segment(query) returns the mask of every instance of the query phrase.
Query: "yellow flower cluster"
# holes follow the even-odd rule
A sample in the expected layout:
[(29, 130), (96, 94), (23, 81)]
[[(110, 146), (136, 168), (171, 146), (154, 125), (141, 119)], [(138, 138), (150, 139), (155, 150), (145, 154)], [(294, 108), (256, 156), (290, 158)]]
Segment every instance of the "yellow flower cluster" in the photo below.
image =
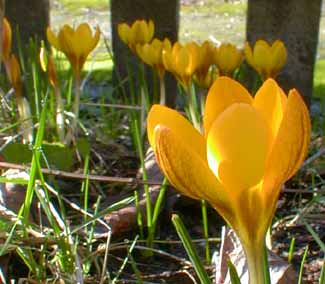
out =
[(215, 79), (217, 74), (233, 77), (235, 70), (239, 68), (244, 58), (259, 73), (263, 80), (276, 77), (285, 64), (287, 55), (285, 45), (279, 40), (275, 41), (271, 46), (264, 40), (258, 40), (253, 48), (253, 50), (247, 42), (243, 52), (233, 45), (225, 42), (218, 47), (213, 46), (210, 42), (206, 41), (201, 44), (191, 42), (184, 45), (178, 42), (172, 45), (168, 39), (161, 40), (153, 39), (154, 35), (154, 26), (153, 21), (137, 20), (130, 26), (124, 23), (118, 25), (118, 32), (121, 40), (145, 63), (155, 68), (160, 76), (163, 76), (165, 70), (171, 72), (182, 85), (187, 88), (193, 79), (194, 79), (201, 88), (209, 88)]

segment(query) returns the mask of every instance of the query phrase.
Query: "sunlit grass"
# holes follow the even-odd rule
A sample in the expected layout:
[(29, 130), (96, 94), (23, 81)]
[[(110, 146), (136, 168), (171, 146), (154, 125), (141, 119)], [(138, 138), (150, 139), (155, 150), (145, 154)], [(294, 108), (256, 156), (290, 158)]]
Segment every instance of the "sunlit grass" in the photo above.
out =
[(66, 9), (73, 10), (83, 8), (97, 8), (95, 9), (102, 8), (108, 8), (109, 6), (109, 0), (60, 0), (58, 1), (64, 5)]
[(246, 11), (247, 7), (247, 3), (240, 2), (240, 3), (234, 2), (236, 3), (226, 3), (222, 1), (214, 1), (210, 0), (204, 2), (204, 5), (197, 5), (183, 6), (181, 11), (188, 12), (207, 13), (212, 14), (210, 13), (223, 14), (227, 14), (231, 16), (240, 15), (244, 15)]

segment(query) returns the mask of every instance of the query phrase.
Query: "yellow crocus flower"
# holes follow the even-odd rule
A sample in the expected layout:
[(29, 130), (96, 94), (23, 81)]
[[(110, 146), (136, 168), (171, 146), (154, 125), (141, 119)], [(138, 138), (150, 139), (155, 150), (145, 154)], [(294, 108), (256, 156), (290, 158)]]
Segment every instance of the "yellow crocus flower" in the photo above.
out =
[(143, 20), (136, 20), (130, 27), (127, 23), (122, 23), (118, 25), (118, 33), (120, 38), (124, 43), (128, 45), (130, 49), (134, 52), (136, 52), (136, 48), (137, 44), (143, 44), (148, 43), (152, 40), (154, 33), (154, 24), (152, 20), (147, 21)]
[(68, 25), (64, 25), (60, 30), (57, 36), (54, 33), (48, 26), (47, 31), (47, 36), (48, 40), (53, 47), (62, 52), (66, 55), (72, 67), (75, 74), (80, 74), (80, 73), (87, 58), (91, 51), (97, 46), (100, 36), (100, 30), (97, 25), (95, 33), (93, 36), (90, 26), (86, 23), (82, 23), (75, 29)]
[(274, 41), (271, 46), (269, 43), (263, 40), (257, 40), (252, 50), (248, 42), (246, 42), (245, 47), (245, 55), (247, 63), (250, 65), (259, 73), (263, 80), (270, 78), (275, 78), (279, 73), (284, 66), (286, 62), (287, 58), (287, 51), (285, 46), (283, 42), (279, 40)]
[(7, 19), (8, 18), (3, 18), (2, 37), (2, 58), (3, 62), (9, 61), (10, 57), (12, 42), (12, 32), (10, 24)]
[(209, 88), (215, 78), (216, 72), (210, 69), (210, 68), (214, 63), (214, 48), (210, 42), (206, 41), (205, 41), (199, 46), (198, 47), (198, 61), (195, 73), (195, 80), (200, 87), (203, 88)]
[(149, 141), (154, 151), (158, 164), (172, 185), (185, 195), (197, 199), (207, 200), (223, 217), (235, 231), (240, 239), (246, 254), (250, 278), (250, 284), (263, 284), (263, 251), (266, 232), (271, 223), (276, 207), (277, 202), (283, 183), (293, 176), (304, 160), (310, 139), (310, 120), (307, 108), (302, 98), (295, 89), (291, 90), (287, 96), (273, 79), (266, 80), (253, 98), (244, 87), (237, 82), (227, 77), (218, 77), (210, 89), (206, 101), (204, 117), (204, 131), (203, 135), (192, 126), (190, 122), (174, 110), (160, 105), (154, 105), (149, 112), (147, 124), (147, 129)]
[(166, 70), (172, 73), (176, 78), (183, 86), (187, 90), (192, 80), (193, 75), (197, 68), (199, 60), (199, 47), (196, 43), (192, 42), (185, 45), (183, 45), (178, 42), (176, 42), (171, 49), (165, 49), (163, 53), (163, 62)]
[(202, 89), (208, 90), (212, 85), (214, 81), (215, 81), (219, 74), (217, 68), (210, 68), (206, 74), (205, 73), (205, 77), (201, 77), (195, 76), (194, 81), (195, 79), (196, 84)]
[(160, 77), (163, 77), (165, 72), (165, 68), (163, 64), (162, 55), (164, 49), (171, 49), (171, 43), (169, 39), (166, 38), (162, 41), (158, 39), (154, 39), (151, 43), (139, 44), (136, 46), (136, 50), (137, 54), (143, 62), (151, 66), (156, 69)]
[(241, 65), (243, 57), (242, 53), (235, 45), (228, 43), (224, 43), (219, 46), (219, 47), (215, 49), (215, 62), (218, 68), (221, 75), (225, 75), (231, 77), (232, 77), (235, 70)]

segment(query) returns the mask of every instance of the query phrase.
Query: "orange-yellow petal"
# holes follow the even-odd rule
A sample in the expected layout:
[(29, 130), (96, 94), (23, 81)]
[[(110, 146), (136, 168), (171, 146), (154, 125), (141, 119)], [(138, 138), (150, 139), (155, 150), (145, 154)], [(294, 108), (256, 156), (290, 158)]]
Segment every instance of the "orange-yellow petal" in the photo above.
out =
[(263, 84), (256, 94), (254, 98), (253, 106), (262, 114), (264, 118), (268, 123), (272, 131), (272, 138), (275, 138), (279, 128), (282, 121), (283, 116), (287, 100), (287, 98), (283, 91), (273, 79), (267, 79)]
[(77, 28), (74, 35), (76, 37), (74, 38), (78, 40), (78, 45), (77, 45), (79, 52), (79, 54), (88, 55), (92, 49), (91, 49), (93, 44), (92, 43), (93, 39), (92, 36), (92, 32), (88, 24), (86, 23), (81, 23)]
[(205, 140), (201, 134), (193, 127), (191, 123), (176, 111), (167, 107), (160, 105), (153, 105), (149, 112), (147, 120), (147, 130), (149, 142), (151, 146), (155, 149), (155, 145), (154, 130), (157, 125), (161, 125), (173, 130), (173, 131), (177, 132), (180, 137), (187, 143), (191, 145), (192, 151), (196, 152), (200, 156), (206, 158), (206, 147)]
[(2, 59), (5, 61), (9, 60), (10, 56), (12, 41), (12, 32), (10, 24), (7, 19), (6, 17), (3, 18), (2, 37)]
[(123, 23), (118, 25), (118, 33), (120, 38), (124, 43), (128, 43), (128, 36), (130, 33), (131, 28), (125, 23)]
[[(282, 122), (279, 129), (278, 133), (267, 161), (264, 179), (264, 188), (268, 190), (272, 190), (272, 188), (278, 188), (298, 170), (302, 163), (306, 155), (310, 138), (310, 132), (311, 126), (309, 114), (306, 106), (302, 98), (296, 90), (291, 90), (289, 94), (287, 103)], [(272, 195), (272, 192), (267, 193)]]
[(58, 38), (50, 28), (51, 27), (48, 27), (46, 32), (47, 34), (47, 38), (49, 42), (52, 46), (58, 50), (61, 50), (60, 44)]
[(246, 41), (244, 50), (245, 54), (245, 57), (247, 62), (250, 66), (254, 67), (255, 63), (254, 65), (253, 51), (249, 43), (247, 42)]
[(207, 136), (211, 126), (217, 117), (227, 108), (232, 104), (237, 103), (245, 103), (250, 104), (254, 101), (251, 96), (247, 90), (240, 84), (234, 80), (227, 77), (218, 77), (215, 81), (210, 89), (206, 99), (204, 119), (203, 120), (204, 124), (205, 136)]
[(271, 48), (267, 42), (263, 40), (259, 40), (255, 43), (253, 53), (254, 63), (257, 69), (261, 68), (263, 69), (270, 70), (271, 67), (272, 69), (271, 63), (272, 65), (271, 58)]
[(276, 40), (272, 45), (271, 50), (272, 48), (272, 55), (271, 59), (273, 63), (274, 72), (275, 74), (274, 75), (276, 76), (278, 72), (282, 69), (286, 62), (287, 58), (287, 52), (283, 42), (279, 40)]
[(221, 208), (227, 208), (227, 205), (231, 206), (227, 197), (226, 193), (217, 179), (209, 168), (205, 158), (200, 156), (197, 152), (192, 150), (192, 144), (184, 139), (178, 132), (166, 127), (158, 125), (155, 129), (155, 152), (158, 163), (163, 172), (171, 183), (175, 187), (184, 194), (196, 199), (204, 199)]
[(254, 107), (248, 104), (240, 103), (235, 103), (220, 114), (211, 127), (208, 137), (208, 160), (210, 167), (215, 174), (226, 188), (230, 188), (238, 192), (252, 187), (260, 182), (264, 174), (266, 158), (269, 150), (270, 142), (270, 129), (263, 117)]

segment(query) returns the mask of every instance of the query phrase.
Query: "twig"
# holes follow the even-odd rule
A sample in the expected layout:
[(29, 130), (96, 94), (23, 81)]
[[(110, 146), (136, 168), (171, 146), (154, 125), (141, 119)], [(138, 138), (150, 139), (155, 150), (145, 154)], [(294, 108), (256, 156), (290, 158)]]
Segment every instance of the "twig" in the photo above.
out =
[(101, 103), (83, 102), (82, 101), (81, 105), (103, 107), (107, 107), (121, 109), (141, 110), (142, 110), (143, 107), (142, 106), (132, 105), (117, 104)]
[[(162, 185), (161, 181), (148, 181), (144, 182), (143, 180), (137, 178), (129, 177), (114, 177), (110, 176), (90, 175), (81, 174), (68, 172), (64, 171), (48, 169), (43, 168), (41, 169), (42, 173), (57, 176), (73, 179), (77, 179), (82, 180), (87, 179), (91, 181), (111, 182), (120, 183), (132, 184), (136, 185), (139, 184), (158, 185)], [(30, 167), (25, 165), (5, 162), (0, 162), (0, 168), (13, 169), (24, 170), (26, 171), (30, 169)]]

